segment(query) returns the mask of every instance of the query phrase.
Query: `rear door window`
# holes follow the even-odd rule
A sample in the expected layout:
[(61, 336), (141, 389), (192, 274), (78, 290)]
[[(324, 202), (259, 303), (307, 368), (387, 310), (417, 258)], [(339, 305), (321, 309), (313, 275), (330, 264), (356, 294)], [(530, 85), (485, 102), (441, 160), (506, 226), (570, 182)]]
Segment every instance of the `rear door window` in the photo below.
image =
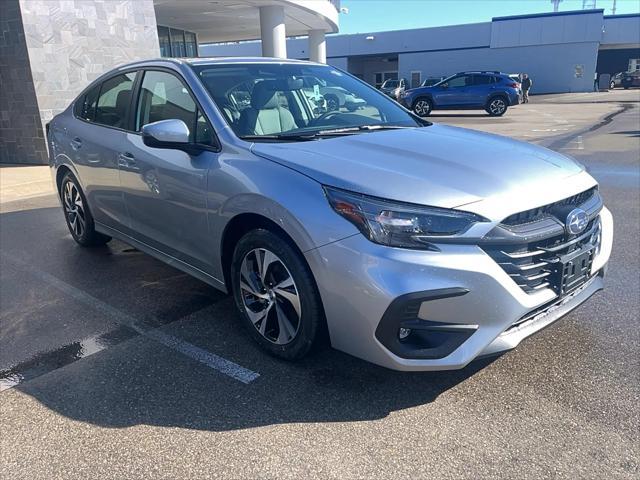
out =
[(474, 80), (473, 84), (476, 85), (486, 85), (494, 83), (494, 78), (493, 76), (485, 75), (474, 75)]
[(128, 126), (128, 120), (131, 97), (136, 72), (129, 72), (111, 78), (102, 83), (95, 111), (95, 123), (118, 128), (126, 129)]

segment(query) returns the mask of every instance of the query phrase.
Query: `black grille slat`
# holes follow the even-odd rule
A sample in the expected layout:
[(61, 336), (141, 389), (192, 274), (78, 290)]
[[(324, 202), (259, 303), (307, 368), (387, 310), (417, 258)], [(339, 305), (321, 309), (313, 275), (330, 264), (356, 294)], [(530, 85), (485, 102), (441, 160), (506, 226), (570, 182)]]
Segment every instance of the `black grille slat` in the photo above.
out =
[[(589, 244), (594, 242), (600, 227), (598, 213), (603, 204), (596, 187), (555, 203), (512, 215), (505, 220), (486, 236), (482, 247), (524, 292), (533, 293), (544, 288), (553, 288), (559, 295), (573, 287), (563, 284), (562, 262), (567, 262), (566, 258), (572, 258), (572, 252), (579, 256), (578, 251), (588, 248)], [(582, 208), (588, 213), (590, 220), (584, 232), (578, 235), (570, 235), (561, 227), (564, 223), (563, 212), (578, 207)], [(589, 261), (593, 261), (593, 254)]]
[(521, 225), (534, 222), (550, 215), (553, 210), (562, 207), (574, 206), (576, 207), (588, 201), (597, 191), (597, 187), (593, 187), (593, 188), (554, 203), (528, 210), (514, 214), (508, 217), (501, 222), (504, 225), (512, 226)]

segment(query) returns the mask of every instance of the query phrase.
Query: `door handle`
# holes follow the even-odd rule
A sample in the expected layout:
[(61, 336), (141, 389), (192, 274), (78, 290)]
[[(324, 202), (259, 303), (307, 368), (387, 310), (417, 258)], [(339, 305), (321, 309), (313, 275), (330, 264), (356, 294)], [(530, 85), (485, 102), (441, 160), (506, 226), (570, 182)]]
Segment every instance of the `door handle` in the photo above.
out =
[(132, 154), (128, 152), (118, 154), (118, 166), (124, 168), (137, 170), (135, 158)]
[(70, 141), (70, 145), (72, 149), (77, 151), (77, 150), (81, 148), (82, 144), (82, 142), (80, 138), (76, 137)]

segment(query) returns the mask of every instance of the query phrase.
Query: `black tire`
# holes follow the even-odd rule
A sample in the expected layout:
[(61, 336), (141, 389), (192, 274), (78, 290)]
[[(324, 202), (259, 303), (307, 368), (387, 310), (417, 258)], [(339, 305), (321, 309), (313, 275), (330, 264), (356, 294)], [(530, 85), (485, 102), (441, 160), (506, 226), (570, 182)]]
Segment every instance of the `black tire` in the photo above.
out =
[[(286, 360), (296, 360), (305, 356), (318, 341), (325, 327), (325, 319), (322, 304), (313, 275), (297, 249), (279, 235), (264, 229), (256, 229), (245, 234), (236, 245), (231, 266), (231, 280), (234, 299), (245, 326), (255, 341), (270, 354)], [(246, 288), (247, 282), (242, 280), (250, 269), (243, 268), (243, 262), (248, 261), (255, 252), (264, 250), (274, 253), (278, 261), (268, 265), (263, 277), (274, 279), (278, 267), (292, 277), (294, 283), (290, 290), (296, 293), (299, 300), (299, 314), (295, 334), (284, 343), (276, 343), (280, 338), (281, 323), (278, 317), (286, 308), (290, 314), (294, 312), (293, 303), (272, 293), (277, 290), (269, 280), (261, 280), (259, 275), (250, 277), (261, 286), (261, 295), (272, 294), (272, 299), (258, 299)], [(267, 313), (259, 323), (255, 322), (256, 313), (252, 310), (254, 321), (249, 317), (249, 302), (253, 305), (259, 304), (258, 311), (262, 311), (262, 305), (272, 302), (275, 307), (266, 309)], [(267, 327), (263, 327), (262, 322), (266, 322)], [(269, 338), (269, 334), (278, 339)]]
[(433, 109), (433, 105), (432, 101), (428, 98), (424, 97), (420, 97), (413, 103), (412, 109), (417, 115), (421, 117), (425, 117), (430, 115)]
[(84, 247), (91, 247), (104, 245), (110, 241), (111, 237), (100, 233), (95, 230), (94, 221), (85, 196), (77, 180), (71, 172), (67, 172), (64, 176), (60, 184), (60, 189), (59, 193), (61, 200), (67, 226), (74, 240), (80, 245)]
[(488, 102), (485, 108), (486, 111), (490, 116), (499, 117), (504, 115), (508, 109), (508, 102), (506, 98), (502, 96), (497, 96), (491, 98)]

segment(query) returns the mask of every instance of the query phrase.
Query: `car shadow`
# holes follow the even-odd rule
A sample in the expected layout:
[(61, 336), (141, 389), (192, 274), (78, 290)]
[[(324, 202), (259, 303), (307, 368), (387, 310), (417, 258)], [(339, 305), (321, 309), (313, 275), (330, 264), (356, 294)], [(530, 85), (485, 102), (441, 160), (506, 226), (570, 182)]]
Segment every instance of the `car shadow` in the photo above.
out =
[(431, 113), (429, 116), (424, 118), (477, 118), (482, 117), (499, 118), (501, 117), (491, 117), (488, 113), (482, 112), (476, 113)]
[[(31, 379), (14, 387), (54, 412), (73, 420), (110, 428), (119, 428), (142, 424), (203, 430), (224, 431), (279, 424), (319, 422), (351, 422), (384, 418), (392, 412), (432, 402), (449, 390), (481, 371), (497, 358), (481, 359), (458, 371), (406, 373), (388, 370), (326, 347), (299, 362), (291, 363), (273, 358), (262, 352), (242, 329), (231, 298), (215, 292), (210, 287), (120, 243), (97, 249), (77, 248), (67, 234), (58, 208), (31, 208), (0, 214), (0, 223), (3, 257), (27, 254), (29, 264), (136, 319), (141, 319), (152, 327), (258, 372), (260, 376), (250, 384), (244, 384), (186, 356), (140, 335), (124, 334), (119, 342), (90, 355), (82, 356), (77, 345), (63, 347), (67, 359)], [(52, 288), (50, 295), (56, 298), (57, 309), (74, 300)], [(41, 306), (35, 323), (57, 321), (47, 311), (48, 306)], [(22, 278), (23, 288), (30, 291), (44, 288), (41, 284)], [(22, 334), (37, 336), (42, 326), (32, 324)], [(95, 317), (97, 313), (87, 306), (83, 315)], [(152, 294), (139, 293), (151, 287)], [(73, 318), (66, 318), (64, 325), (72, 323)], [(23, 312), (26, 319), (30, 314), (28, 308)], [(1, 282), (12, 280), (8, 275)], [(39, 237), (28, 233), (38, 231)]]

